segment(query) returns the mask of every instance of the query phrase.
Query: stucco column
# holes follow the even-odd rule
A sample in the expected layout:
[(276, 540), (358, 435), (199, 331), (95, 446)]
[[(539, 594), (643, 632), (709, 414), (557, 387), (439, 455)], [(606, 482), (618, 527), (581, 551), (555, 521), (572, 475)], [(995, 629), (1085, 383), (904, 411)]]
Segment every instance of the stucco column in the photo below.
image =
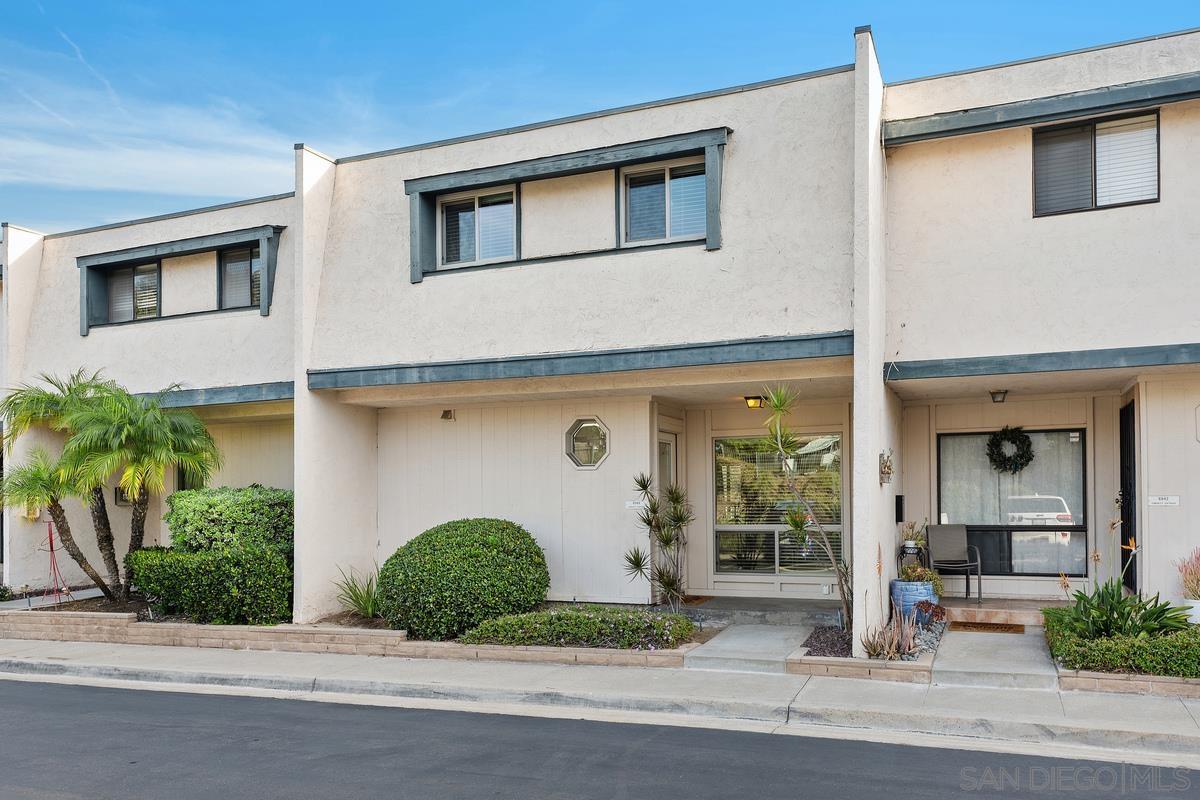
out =
[(900, 402), (883, 381), (886, 318), (884, 237), (886, 176), (881, 134), (884, 87), (869, 26), (856, 29), (854, 109), (854, 378), (852, 424), (852, 488), (851, 511), (854, 602), (854, 655), (864, 655), (860, 637), (871, 627), (881, 624), (888, 613), (887, 589), (895, 570), (895, 541), (894, 500), (898, 484), (880, 484), (880, 455), (891, 453), (898, 464)]
[(321, 291), (336, 291), (336, 285), (324, 283), (324, 250), (335, 186), (336, 164), (330, 159), (299, 144), (296, 148), (297, 233), (295, 281), (296, 315), (294, 471), (296, 511), (294, 620), (307, 623), (338, 610), (334, 581), (340, 576), (339, 569), (372, 570), (377, 540), (378, 457), (377, 409), (342, 404), (335, 398), (308, 390), (307, 375), (314, 343), (319, 335), (317, 310)]

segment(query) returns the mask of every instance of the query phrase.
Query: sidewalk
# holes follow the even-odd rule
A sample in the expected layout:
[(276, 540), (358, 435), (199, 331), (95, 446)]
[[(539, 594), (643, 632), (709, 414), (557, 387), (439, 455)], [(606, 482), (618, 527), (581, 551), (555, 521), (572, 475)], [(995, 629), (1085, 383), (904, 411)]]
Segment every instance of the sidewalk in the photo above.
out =
[(1180, 766), (1200, 767), (1200, 700), (1005, 688), (931, 686), (837, 678), (699, 670), (439, 660), (0, 639), (0, 677), (55, 676), (86, 681), (115, 680), (145, 685), (201, 686), (320, 695), (322, 699), (379, 697), (462, 702), (522, 709), (553, 707), (561, 710), (641, 712), (680, 716), (681, 724), (757, 721), (786, 729), (812, 725), (829, 730), (909, 732), (973, 738), (986, 750), (988, 743), (1018, 743), (1107, 749), (1115, 761), (1165, 757)]

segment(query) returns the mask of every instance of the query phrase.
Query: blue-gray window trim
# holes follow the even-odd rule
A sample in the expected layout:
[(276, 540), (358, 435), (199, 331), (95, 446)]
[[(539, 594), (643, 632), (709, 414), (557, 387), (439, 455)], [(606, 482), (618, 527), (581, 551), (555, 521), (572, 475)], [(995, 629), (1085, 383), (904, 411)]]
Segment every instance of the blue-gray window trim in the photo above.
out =
[(550, 377), (682, 367), (849, 356), (853, 354), (853, 334), (850, 330), (825, 333), (780, 337), (767, 337), (599, 351), (580, 351), (500, 358), (308, 370), (309, 389), (338, 389), (513, 378)]
[(891, 146), (926, 140), (1050, 122), (1136, 109), (1150, 109), (1158, 105), (1200, 98), (1200, 71), (1125, 84), (976, 108), (884, 122), (884, 145)]
[(730, 129), (722, 127), (642, 141), (540, 158), (514, 163), (406, 180), (405, 191), (410, 199), (410, 281), (420, 283), (425, 275), (436, 271), (437, 233), (437, 196), (453, 192), (481, 189), (498, 185), (515, 184), (519, 193), (522, 182), (591, 172), (689, 155), (703, 155), (705, 160), (707, 203), (707, 225), (706, 250), (716, 250), (721, 246), (721, 232), (719, 219), (723, 155)]
[[(260, 315), (267, 316), (271, 307), (280, 235), (286, 226), (266, 225), (108, 252), (77, 257), (77, 267), (80, 273), (80, 336), (87, 336), (91, 327), (106, 324), (102, 321), (107, 316), (106, 277), (111, 270), (147, 262), (239, 246), (258, 245), (266, 272), (266, 278), (260, 289)], [(168, 319), (172, 316), (158, 316), (154, 319)], [(160, 310), (161, 306), (161, 278), (160, 274)]]

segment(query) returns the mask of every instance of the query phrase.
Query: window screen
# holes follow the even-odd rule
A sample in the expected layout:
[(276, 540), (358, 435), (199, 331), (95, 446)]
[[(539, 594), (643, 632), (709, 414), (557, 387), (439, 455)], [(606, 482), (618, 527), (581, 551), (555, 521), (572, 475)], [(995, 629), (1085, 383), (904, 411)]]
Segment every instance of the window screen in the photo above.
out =
[(1034, 210), (1037, 215), (1050, 214), (1158, 200), (1158, 117), (1152, 114), (1034, 131)]
[(627, 175), (625, 179), (625, 241), (632, 242), (675, 239), (690, 237), (702, 237), (706, 231), (706, 191), (705, 168), (703, 162), (676, 166), (665, 165), (659, 168)]
[(1096, 203), (1100, 206), (1157, 199), (1158, 190), (1158, 149), (1156, 116), (1145, 116), (1098, 123), (1095, 130), (1096, 168)]
[(259, 247), (224, 251), (221, 255), (222, 268), (221, 279), (221, 308), (229, 308), (253, 307), (260, 305), (261, 279), (261, 263)]
[(108, 322), (113, 323), (158, 317), (158, 267), (156, 263), (136, 267), (117, 269), (108, 274)]
[(442, 250), (441, 263), (445, 265), (467, 265), (477, 261), (495, 261), (516, 258), (516, 217), (515, 194), (512, 190), (448, 201), (442, 204)]

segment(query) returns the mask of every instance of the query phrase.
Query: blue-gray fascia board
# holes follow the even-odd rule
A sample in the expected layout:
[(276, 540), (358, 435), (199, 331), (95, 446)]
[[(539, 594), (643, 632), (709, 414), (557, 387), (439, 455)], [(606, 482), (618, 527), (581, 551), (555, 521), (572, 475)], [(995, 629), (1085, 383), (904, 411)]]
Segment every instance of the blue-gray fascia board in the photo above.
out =
[(103, 253), (77, 257), (77, 267), (84, 268), (107, 267), (198, 253), (243, 244), (259, 244), (261, 240), (275, 238), (284, 230), (285, 226), (268, 225), (159, 243)]
[(1200, 98), (1200, 71), (1131, 83), (965, 110), (884, 122), (884, 145), (888, 146), (1049, 122), (1184, 101)]
[(1200, 343), (1191, 343), (1091, 350), (1069, 351), (978, 357), (888, 362), (883, 370), (885, 380), (894, 382), (908, 380), (1108, 369), (1133, 368), (1200, 364)]
[(672, 157), (689, 153), (703, 153), (709, 145), (721, 146), (726, 143), (730, 129), (722, 127), (637, 142), (604, 147), (495, 166), (406, 180), (405, 193), (410, 194), (456, 191), (530, 180), (565, 176), (646, 161)]
[(262, 203), (294, 198), (295, 191), (234, 201), (147, 217), (122, 221), (84, 228), (54, 233), (45, 234), (44, 239), (50, 239), (67, 237), (174, 219)]
[(195, 389), (180, 389), (167, 393), (162, 404), (166, 407), (191, 407), (215, 405), (224, 405), (289, 400), (294, 399), (294, 381), (268, 383)]
[(371, 367), (308, 370), (309, 389), (342, 389), (449, 382), (566, 376), (670, 368), (846, 356), (853, 355), (853, 334), (849, 330), (829, 333), (784, 337), (770, 337), (619, 350), (571, 352), (492, 359), (406, 364)]

